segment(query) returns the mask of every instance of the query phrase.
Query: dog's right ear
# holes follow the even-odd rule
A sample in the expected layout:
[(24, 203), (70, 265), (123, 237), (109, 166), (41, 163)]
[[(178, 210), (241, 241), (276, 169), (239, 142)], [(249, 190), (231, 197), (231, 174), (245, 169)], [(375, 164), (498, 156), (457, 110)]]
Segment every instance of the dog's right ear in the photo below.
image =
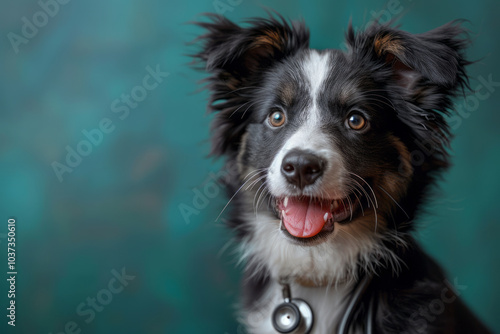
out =
[(219, 111), (212, 125), (213, 137), (212, 155), (221, 155), (232, 149), (236, 149), (244, 132), (246, 122), (250, 114), (248, 110), (251, 106), (251, 90), (261, 86), (261, 79), (270, 67), (300, 50), (309, 47), (309, 33), (303, 22), (294, 22), (290, 25), (280, 16), (267, 19), (257, 18), (248, 21), (244, 28), (219, 15), (208, 14), (209, 22), (200, 22), (195, 24), (206, 29), (207, 33), (199, 37), (196, 41), (201, 41), (201, 50), (193, 56), (195, 60), (194, 65), (202, 63), (205, 70), (212, 75), (207, 78), (208, 86), (211, 91), (210, 110)]
[(249, 27), (242, 27), (219, 15), (207, 14), (211, 22), (199, 22), (198, 25), (206, 29), (207, 33), (198, 38), (204, 42), (202, 50), (194, 56), (206, 64), (206, 71), (218, 74), (220, 79), (226, 83), (229, 89), (236, 89), (261, 71), (266, 69), (274, 63), (295, 52), (300, 49), (308, 47), (310, 34), (302, 22), (293, 22), (291, 26), (280, 16), (280, 21), (272, 16), (268, 19), (257, 18), (248, 21)]

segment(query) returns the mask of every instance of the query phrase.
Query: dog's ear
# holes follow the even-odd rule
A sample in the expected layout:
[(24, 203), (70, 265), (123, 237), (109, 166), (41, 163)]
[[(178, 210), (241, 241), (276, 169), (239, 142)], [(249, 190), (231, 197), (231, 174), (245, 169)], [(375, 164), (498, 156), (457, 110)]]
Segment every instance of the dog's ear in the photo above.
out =
[(416, 87), (419, 82), (428, 85), (433, 85), (446, 90), (450, 93), (454, 93), (457, 88), (463, 88), (467, 83), (466, 79), (465, 66), (470, 63), (464, 59), (464, 51), (469, 43), (467, 32), (461, 25), (461, 21), (454, 21), (425, 33), (419, 34), (413, 34), (396, 29), (386, 25), (372, 24), (366, 31), (356, 34), (350, 25), (347, 35), (347, 42), (353, 52), (362, 56), (373, 57), (391, 65), (399, 84), (410, 90)]
[(236, 89), (247, 81), (252, 80), (253, 76), (263, 73), (259, 73), (278, 61), (302, 48), (308, 47), (309, 41), (309, 33), (302, 22), (293, 22), (291, 26), (280, 16), (280, 21), (272, 16), (268, 19), (257, 18), (247, 21), (248, 27), (239, 26), (222, 16), (209, 14), (210, 22), (201, 22), (196, 24), (206, 29), (207, 33), (199, 38), (204, 42), (202, 49), (195, 57), (203, 61), (206, 65), (206, 71), (220, 75), (218, 79), (222, 79), (229, 89)]
[(290, 25), (282, 17), (265, 19), (258, 18), (248, 21), (246, 26), (240, 26), (219, 15), (208, 15), (211, 21), (196, 23), (208, 31), (196, 40), (201, 42), (201, 50), (194, 56), (195, 62), (204, 64), (205, 70), (211, 74), (207, 79), (208, 87), (211, 91), (210, 107), (212, 111), (219, 111), (212, 125), (213, 136), (212, 155), (221, 155), (232, 149), (236, 149), (243, 133), (250, 113), (252, 92), (262, 85), (262, 78), (268, 69), (285, 58), (308, 46), (309, 42), (309, 33), (303, 22), (294, 22)]

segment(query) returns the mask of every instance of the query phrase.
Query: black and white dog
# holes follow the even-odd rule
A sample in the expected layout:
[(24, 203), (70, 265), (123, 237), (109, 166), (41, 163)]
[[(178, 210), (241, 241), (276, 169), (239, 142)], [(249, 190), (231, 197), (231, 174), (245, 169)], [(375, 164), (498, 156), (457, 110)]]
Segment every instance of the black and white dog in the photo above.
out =
[[(442, 270), (417, 244), (411, 234), (415, 225), (414, 221), (436, 178), (448, 165), (447, 147), (450, 135), (445, 119), (452, 105), (451, 98), (468, 87), (464, 49), (468, 43), (467, 33), (458, 20), (423, 34), (411, 34), (376, 22), (363, 31), (356, 31), (350, 26), (346, 35), (347, 51), (309, 49), (309, 32), (302, 22), (289, 23), (282, 18), (252, 19), (242, 27), (218, 15), (209, 15), (208, 22), (197, 23), (207, 31), (200, 37), (201, 49), (194, 57), (210, 74), (207, 80), (211, 96), (210, 107), (216, 114), (213, 123), (213, 155), (227, 157), (227, 163), (237, 165), (237, 172), (225, 180), (231, 201), (230, 227), (234, 229), (243, 260), (246, 264), (241, 319), (250, 333), (362, 333), (483, 333), (488, 331), (458, 298), (452, 282), (447, 280)], [(286, 310), (274, 311), (281, 303), (292, 304), (295, 299), (309, 304), (315, 323), (295, 323), (294, 315)]]

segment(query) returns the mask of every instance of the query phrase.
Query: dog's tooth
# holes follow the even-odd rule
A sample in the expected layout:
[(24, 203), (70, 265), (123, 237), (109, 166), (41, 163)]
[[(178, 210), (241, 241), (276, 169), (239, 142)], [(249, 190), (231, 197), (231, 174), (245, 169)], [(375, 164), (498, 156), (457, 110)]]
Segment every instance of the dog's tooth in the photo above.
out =
[(283, 209), (281, 213), (282, 213), (282, 218), (286, 216), (285, 212)]
[(324, 218), (324, 222), (326, 222), (328, 218), (328, 212), (326, 212), (323, 218)]
[(284, 203), (284, 207), (286, 208), (288, 204), (289, 197), (287, 196), (286, 196), (283, 203)]
[(336, 210), (339, 206), (338, 200), (334, 200), (332, 204), (332, 210)]

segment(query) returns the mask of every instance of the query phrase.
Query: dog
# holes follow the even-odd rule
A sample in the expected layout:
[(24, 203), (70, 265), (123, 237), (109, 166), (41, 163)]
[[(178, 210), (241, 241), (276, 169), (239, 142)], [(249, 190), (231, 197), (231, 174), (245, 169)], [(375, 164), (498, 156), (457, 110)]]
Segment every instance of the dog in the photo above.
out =
[[(309, 32), (303, 21), (288, 21), (276, 13), (264, 18), (253, 18), (241, 26), (219, 15), (207, 14), (208, 19), (196, 23), (206, 31), (196, 40), (199, 46), (193, 61), (207, 73), (206, 86), (210, 92), (209, 110), (215, 113), (212, 125), (212, 155), (225, 158), (234, 171), (223, 180), (230, 199), (228, 226), (233, 229), (241, 260), (245, 265), (239, 318), (249, 333), (486, 333), (490, 332), (459, 298), (460, 283), (448, 280), (439, 265), (422, 250), (412, 235), (422, 206), (431, 196), (436, 179), (449, 165), (448, 147), (451, 136), (445, 117), (451, 112), (452, 98), (469, 89), (465, 53), (470, 40), (462, 21), (454, 21), (423, 34), (411, 34), (389, 24), (374, 23), (357, 32), (350, 23), (346, 35), (346, 50), (317, 50), (309, 48)], [(289, 317), (299, 317), (299, 324)]]

